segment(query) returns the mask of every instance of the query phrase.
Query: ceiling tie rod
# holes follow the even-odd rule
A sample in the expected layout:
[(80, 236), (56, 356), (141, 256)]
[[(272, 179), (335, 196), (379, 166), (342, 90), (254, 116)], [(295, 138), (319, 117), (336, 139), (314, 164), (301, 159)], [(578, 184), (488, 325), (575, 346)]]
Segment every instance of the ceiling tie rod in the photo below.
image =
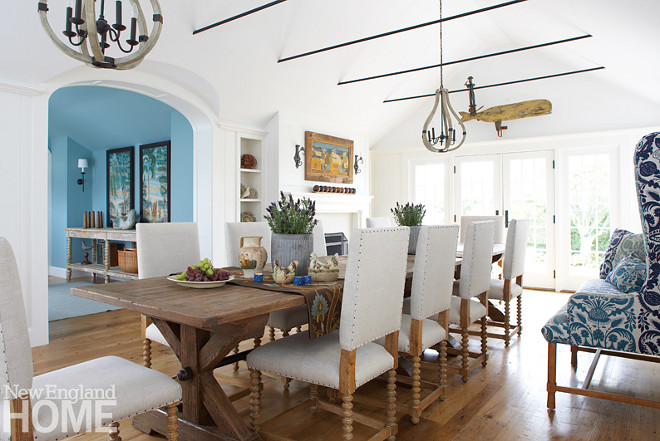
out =
[(383, 74), (376, 75), (352, 80), (340, 81), (337, 85), (343, 85), (382, 78), (409, 73), (417, 72), (434, 68), (438, 68), (441, 66), (446, 66), (493, 57), (540, 48), (579, 40), (592, 37), (589, 33), (584, 35), (530, 46), (521, 47), (514, 49), (491, 53), (452, 61), (447, 62), (440, 64), (435, 64), (427, 66), (404, 70)]
[(193, 31), (193, 35), (195, 35), (208, 30), (230, 22), (235, 20), (252, 14), (284, 2), (288, 0), (276, 0), (242, 13), (215, 23), (209, 25)]
[(415, 25), (363, 38), (351, 41), (330, 46), (324, 48), (311, 51), (279, 59), (278, 63), (292, 60), (320, 53), (376, 39), (396, 34), (413, 30), (432, 25), (439, 24), (441, 20), (443, 22), (465, 17), (476, 14), (528, 1), (529, 0), (513, 0), (508, 2), (503, 3), (483, 8), (436, 20)]
[[(518, 80), (474, 87), (473, 90), (496, 87), (545, 79), (589, 72), (605, 69), (604, 65), (599, 67), (567, 72)], [(435, 93), (428, 94), (384, 100), (383, 103), (388, 103), (428, 97), (434, 97)], [(470, 90), (466, 88), (467, 89), (460, 89), (449, 91), (448, 93), (466, 92)]]

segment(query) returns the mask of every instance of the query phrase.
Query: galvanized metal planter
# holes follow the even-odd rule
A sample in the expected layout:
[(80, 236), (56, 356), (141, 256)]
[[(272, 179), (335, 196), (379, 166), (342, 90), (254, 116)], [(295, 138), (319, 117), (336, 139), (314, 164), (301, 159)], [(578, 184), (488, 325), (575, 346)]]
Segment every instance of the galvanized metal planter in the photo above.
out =
[(421, 227), (422, 226), (410, 226), (410, 236), (409, 241), (408, 254), (416, 254), (416, 250), (419, 234)]
[(271, 261), (274, 265), (276, 259), (282, 267), (288, 266), (293, 261), (298, 261), (298, 265), (296, 271), (296, 276), (306, 275), (310, 261), (310, 255), (313, 250), (313, 234), (282, 234), (272, 233), (271, 240)]

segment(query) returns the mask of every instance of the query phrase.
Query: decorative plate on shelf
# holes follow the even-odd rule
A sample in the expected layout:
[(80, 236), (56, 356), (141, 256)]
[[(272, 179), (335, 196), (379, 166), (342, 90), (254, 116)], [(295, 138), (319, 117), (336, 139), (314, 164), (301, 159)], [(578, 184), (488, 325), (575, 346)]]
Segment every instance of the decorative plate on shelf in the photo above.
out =
[(257, 165), (257, 161), (256, 159), (253, 155), (249, 154), (243, 154), (241, 157), (241, 168), (246, 169), (255, 169)]
[(216, 281), (211, 281), (203, 282), (180, 280), (175, 279), (178, 276), (168, 276), (167, 280), (174, 282), (182, 286), (193, 288), (198, 288), (202, 289), (207, 288), (212, 288), (224, 286), (227, 282), (234, 279), (234, 276), (229, 276), (228, 280)]

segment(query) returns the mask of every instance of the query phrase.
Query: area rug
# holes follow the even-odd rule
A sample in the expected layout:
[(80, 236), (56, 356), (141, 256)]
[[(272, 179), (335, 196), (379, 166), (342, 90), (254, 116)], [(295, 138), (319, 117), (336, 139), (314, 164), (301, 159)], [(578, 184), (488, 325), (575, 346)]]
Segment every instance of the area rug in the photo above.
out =
[(48, 286), (49, 310), (48, 317), (49, 321), (92, 314), (112, 310), (121, 309), (121, 308), (95, 301), (75, 296), (70, 293), (71, 288), (84, 285), (92, 285), (91, 283), (85, 282), (77, 282), (73, 283), (55, 284)]

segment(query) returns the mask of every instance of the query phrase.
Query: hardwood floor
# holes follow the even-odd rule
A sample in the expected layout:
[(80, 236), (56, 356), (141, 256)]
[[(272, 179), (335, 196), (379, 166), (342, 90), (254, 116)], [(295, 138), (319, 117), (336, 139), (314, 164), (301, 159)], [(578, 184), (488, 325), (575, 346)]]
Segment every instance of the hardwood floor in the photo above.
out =
[[(503, 340), (489, 339), (488, 349), (490, 357), (487, 367), (475, 369), (465, 385), (457, 374), (449, 377), (446, 401), (433, 404), (422, 413), (422, 421), (413, 426), (405, 415), (400, 419), (397, 439), (413, 441), (470, 440), (512, 441), (517, 440), (660, 440), (660, 410), (590, 398), (558, 393), (556, 411), (548, 411), (546, 407), (547, 344), (539, 332), (542, 325), (569, 297), (565, 294), (525, 290), (523, 301), (523, 335), (513, 339), (510, 347), (505, 350)], [(33, 350), (35, 375), (104, 355), (118, 355), (140, 364), (141, 349), (139, 315), (125, 309), (51, 322), (50, 344)], [(660, 373), (656, 364), (603, 356), (594, 375), (592, 388), (637, 395), (656, 400), (660, 399)], [(316, 440), (341, 440), (341, 418), (322, 413), (301, 412), (270, 429), (279, 435), (307, 441)], [(284, 393), (279, 379), (264, 377), (263, 409), (259, 421), (265, 421), (306, 399), (309, 390), (304, 383), (292, 381), (290, 392)], [(565, 384), (579, 384), (590, 364), (591, 354), (580, 353), (577, 372), (571, 371), (569, 347), (558, 346), (558, 382)], [(153, 367), (173, 376), (181, 366), (167, 347), (153, 343)], [(129, 419), (121, 423), (122, 439), (139, 441), (160, 440), (164, 438), (146, 435), (132, 428)], [(372, 382), (357, 391), (373, 398), (385, 397), (385, 383)], [(236, 374), (230, 365), (219, 370), (215, 374), (248, 379), (247, 371), (242, 363), (242, 369)], [(384, 419), (384, 410), (367, 409), (355, 402), (355, 409), (374, 417)], [(248, 420), (248, 397), (234, 403), (242, 416)], [(397, 386), (397, 400), (402, 403), (410, 399), (410, 389)], [(106, 440), (107, 434), (85, 434), (76, 439), (83, 441)], [(355, 440), (366, 439), (369, 431), (355, 423)], [(436, 373), (425, 366), (421, 377), (430, 381), (436, 378)], [(472, 336), (471, 342), (478, 351), (480, 341)], [(237, 389), (223, 384), (229, 393)], [(433, 352), (427, 351), (428, 358), (433, 358)]]

